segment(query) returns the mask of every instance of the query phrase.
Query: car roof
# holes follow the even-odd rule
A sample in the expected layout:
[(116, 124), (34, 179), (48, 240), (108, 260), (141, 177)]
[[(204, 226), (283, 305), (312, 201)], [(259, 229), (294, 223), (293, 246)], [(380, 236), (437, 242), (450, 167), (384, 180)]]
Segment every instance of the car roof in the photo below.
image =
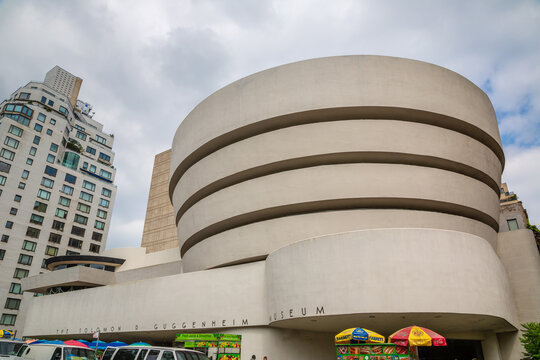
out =
[(162, 350), (177, 351), (179, 350), (184, 351), (195, 352), (199, 353), (200, 352), (192, 349), (181, 348), (177, 347), (153, 346), (131, 346), (127, 345), (129, 346), (122, 346), (117, 348), (120, 349), (145, 349)]
[(95, 349), (88, 347), (74, 345), (58, 344), (50, 344), (44, 343), (34, 344), (30, 343), (29, 346), (41, 346), (60, 347), (79, 348), (85, 349), (89, 349), (90, 350), (95, 351)]

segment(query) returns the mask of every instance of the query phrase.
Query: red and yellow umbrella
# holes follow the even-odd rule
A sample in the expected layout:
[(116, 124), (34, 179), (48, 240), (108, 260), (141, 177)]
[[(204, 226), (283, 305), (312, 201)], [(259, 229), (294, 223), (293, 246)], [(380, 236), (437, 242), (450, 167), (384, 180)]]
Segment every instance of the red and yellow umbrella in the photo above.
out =
[(422, 327), (416, 326), (411, 326), (399, 330), (392, 334), (389, 338), (389, 342), (394, 343), (401, 346), (447, 346), (446, 341), (444, 337), (437, 333), (431, 330)]

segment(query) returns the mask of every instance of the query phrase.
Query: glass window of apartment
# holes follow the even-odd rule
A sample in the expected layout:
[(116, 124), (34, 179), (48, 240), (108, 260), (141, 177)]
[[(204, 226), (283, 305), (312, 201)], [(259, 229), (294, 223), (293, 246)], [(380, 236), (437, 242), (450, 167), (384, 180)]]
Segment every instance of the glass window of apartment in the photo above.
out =
[(58, 170), (54, 168), (47, 165), (44, 172), (45, 173), (53, 177), (56, 177), (57, 171)]
[(73, 187), (71, 187), (67, 185), (63, 185), (61, 191), (64, 193), (68, 195), (72, 195), (73, 193)]
[(26, 183), (22, 182), (19, 182), (18, 187), (20, 189), (25, 189)]
[(13, 222), (11, 221), (6, 221), (6, 223), (5, 227), (9, 229), (12, 229), (13, 225)]
[(89, 213), (91, 208), (89, 205), (82, 203), (79, 202), (77, 205), (77, 210), (78, 210), (84, 213)]
[(47, 100), (48, 99), (44, 96), (42, 96), (40, 100), (41, 103), (45, 104)]
[(62, 161), (62, 165), (74, 170), (77, 170), (80, 157), (78, 154), (68, 151), (67, 150), (64, 154), (63, 160)]
[(15, 139), (8, 136), (6, 136), (4, 143), (6, 145), (12, 148), (17, 149), (19, 145), (19, 141)]
[(100, 176), (106, 179), (111, 180), (112, 178), (112, 173), (103, 169), (101, 169), (100, 172)]
[(83, 191), (80, 192), (80, 196), (79, 198), (86, 201), (91, 202), (92, 202), (93, 198), (93, 195), (90, 194)]
[(47, 129), (46, 132), (47, 135), (51, 136), (53, 133), (54, 132), (50, 129)]
[(17, 194), (14, 196), (14, 201), (16, 202), (20, 202), (22, 198), (22, 196)]
[(7, 252), (3, 249), (0, 249), (0, 260), (3, 260), (5, 256), (5, 252)]
[(55, 220), (54, 219), (52, 226), (52, 228), (59, 231), (63, 231), (64, 229), (65, 224), (66, 223)]
[(2, 161), (0, 161), (0, 172), (9, 173), (10, 171), (11, 165)]
[(32, 263), (33, 257), (29, 255), (25, 254), (20, 254), (19, 256), (18, 263), (24, 265), (31, 265)]
[(35, 147), (31, 147), (29, 151), (29, 155), (34, 156), (35, 156), (37, 152), (37, 148)]
[(25, 250), (33, 252), (35, 251), (37, 244), (37, 243), (32, 241), (26, 240), (24, 240), (22, 247), (23, 250)]
[(96, 219), (94, 227), (99, 230), (103, 230), (105, 226), (105, 223), (97, 220)]
[(65, 115), (69, 114), (68, 113), (68, 111), (65, 107), (61, 106), (59, 108), (59, 112)]
[(3, 185), (1, 186), (5, 185), (7, 178), (7, 177), (0, 175), (0, 185)]
[(47, 200), (51, 199), (50, 198), (51, 193), (45, 190), (39, 188), (37, 196), (42, 199)]
[(107, 162), (110, 162), (111, 158), (110, 156), (101, 152), (100, 151), (99, 158), (99, 159), (103, 160)]
[(63, 209), (57, 208), (55, 213), (55, 217), (56, 216), (60, 218), (65, 219), (67, 218), (68, 211), (67, 211)]
[(507, 221), (508, 227), (510, 231), (514, 230), (518, 230), (519, 228), (518, 224), (517, 219), (508, 219)]
[(54, 164), (55, 160), (55, 156), (51, 154), (48, 154), (46, 161), (49, 163), (50, 163)]
[(48, 105), (50, 106), (54, 106), (54, 101), (52, 100), (48, 100)]
[[(35, 123), (34, 128), (34, 130), (38, 132), (42, 132), (43, 126), (41, 124)], [(39, 140), (38, 143), (36, 144), (39, 144)]]
[(52, 188), (54, 185), (54, 180), (44, 177), (43, 176), (41, 183), (41, 185), (47, 188)]
[(74, 218), (74, 222), (84, 225), (86, 225), (88, 221), (88, 218), (84, 216), (77, 214), (75, 214)]
[(29, 273), (29, 270), (18, 268), (16, 268), (14, 273), (13, 278), (22, 279), (27, 277)]
[(54, 243), (60, 243), (61, 241), (61, 235), (59, 234), (54, 233), (50, 233), (48, 241)]
[(98, 168), (94, 165), (90, 165), (89, 170), (90, 172), (95, 173), (96, 173), (97, 169)]
[(29, 175), (29, 171), (27, 170), (23, 170), (22, 175), (21, 173), (21, 178), (26, 179), (28, 179)]
[(30, 222), (38, 225), (42, 225), (45, 217), (34, 214), (31, 214), (30, 221)]
[(50, 119), (49, 123), (50, 121), (50, 124), (55, 125), (56, 124), (56, 120), (54, 119)]
[(95, 184), (85, 180), (84, 179), (82, 187), (90, 191), (94, 191), (96, 186)]
[(75, 238), (70, 238), (68, 244), (68, 246), (74, 247), (80, 249), (82, 248), (82, 243), (84, 243), (80, 240), (74, 239)]
[(19, 95), (19, 99), (23, 99), (28, 100), (30, 99), (30, 93), (21, 92)]
[(16, 215), (18, 210), (16, 209), (18, 208), (11, 207), (10, 212), (11, 215)]
[(70, 174), (66, 174), (65, 177), (65, 181), (69, 183), (74, 184), (76, 183), (76, 178), (77, 180), (76, 176)]
[(101, 242), (102, 238), (102, 235), (104, 234), (99, 233), (94, 231), (92, 234), (92, 240), (93, 240)]
[(33, 163), (33, 159), (29, 158), (27, 158), (26, 163), (28, 165), (32, 165)]
[(80, 253), (75, 251), (67, 250), (66, 251), (66, 255), (80, 255)]
[(101, 194), (102, 192), (102, 195), (107, 197), (111, 197), (112, 191), (106, 188), (103, 188)]
[(0, 156), (10, 161), (14, 159), (15, 155), (15, 153), (7, 149), (3, 148), (0, 151)]
[(1, 238), (1, 242), (7, 243), (9, 240), (9, 236), (4, 234), (3, 234)]
[(6, 300), (5, 307), (6, 309), (17, 310), (19, 309), (21, 300), (19, 299), (11, 298), (7, 298)]
[(34, 144), (39, 145), (40, 141), (41, 138), (37, 135), (35, 135), (33, 141)]
[(79, 236), (84, 237), (85, 233), (85, 229), (77, 226), (72, 226), (71, 234)]
[(45, 254), (48, 255), (53, 256), (57, 256), (58, 252), (58, 248), (56, 247), (51, 246), (47, 246), (46, 249)]
[(16, 319), (16, 315), (10, 314), (2, 314), (0, 317), (0, 325), (4, 325), (11, 326), (15, 324)]
[(90, 252), (99, 253), (100, 249), (100, 246), (95, 244), (90, 244), (89, 249)]
[(87, 152), (93, 155), (97, 154), (96, 153), (96, 149), (93, 148), (89, 146), (87, 146), (86, 151)]
[(108, 218), (107, 217), (107, 212), (103, 210), (99, 209), (97, 211), (97, 217), (104, 219)]
[(39, 113), (37, 117), (37, 120), (41, 122), (45, 122), (46, 118), (46, 117), (43, 113)]
[(23, 133), (23, 129), (20, 128), (14, 125), (10, 125), (8, 132), (16, 136), (21, 137)]
[(83, 162), (82, 169), (85, 169), (85, 171), (88, 167), (88, 162)]
[(80, 131), (77, 131), (75, 135), (78, 138), (82, 140), (86, 141), (87, 137), (88, 136), (84, 133)]
[(40, 202), (39, 201), (35, 201), (34, 205), (33, 210), (41, 212), (46, 212), (48, 204)]
[(70, 204), (71, 200), (68, 198), (61, 196), (60, 196), (58, 204), (61, 205), (68, 207), (70, 206)]
[(28, 227), (26, 232), (26, 236), (33, 238), (38, 238), (40, 234), (40, 229), (35, 228), (31, 227)]
[(106, 139), (96, 134), (96, 141), (101, 144), (105, 144), (104, 145), (106, 144)]
[(15, 283), (11, 283), (9, 291), (9, 293), (16, 294), (21, 294), (23, 293), (22, 289), (21, 284)]

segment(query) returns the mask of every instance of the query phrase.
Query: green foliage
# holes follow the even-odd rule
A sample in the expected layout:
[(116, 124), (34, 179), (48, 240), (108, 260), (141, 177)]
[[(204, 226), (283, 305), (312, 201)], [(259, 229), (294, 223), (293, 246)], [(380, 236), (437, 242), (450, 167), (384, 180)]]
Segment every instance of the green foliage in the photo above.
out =
[(540, 231), (536, 225), (527, 224), (527, 228), (531, 230), (536, 233), (540, 233)]
[(81, 145), (79, 143), (72, 139), (71, 138), (67, 144), (66, 143), (66, 148), (67, 148), (80, 154), (82, 154), (83, 149)]
[(524, 360), (540, 360), (540, 323), (529, 322), (531, 323), (521, 324), (524, 328), (523, 332), (523, 336), (520, 340), (524, 347), (526, 351), (522, 354), (525, 356)]

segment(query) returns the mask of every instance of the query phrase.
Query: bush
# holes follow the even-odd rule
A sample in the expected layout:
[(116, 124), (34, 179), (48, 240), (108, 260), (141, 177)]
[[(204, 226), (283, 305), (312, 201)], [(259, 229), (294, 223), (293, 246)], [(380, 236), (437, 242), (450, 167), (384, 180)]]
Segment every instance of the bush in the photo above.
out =
[(540, 323), (529, 322), (531, 323), (521, 324), (524, 328), (523, 333), (523, 337), (519, 339), (523, 345), (525, 349), (524, 356), (524, 360), (540, 360)]

